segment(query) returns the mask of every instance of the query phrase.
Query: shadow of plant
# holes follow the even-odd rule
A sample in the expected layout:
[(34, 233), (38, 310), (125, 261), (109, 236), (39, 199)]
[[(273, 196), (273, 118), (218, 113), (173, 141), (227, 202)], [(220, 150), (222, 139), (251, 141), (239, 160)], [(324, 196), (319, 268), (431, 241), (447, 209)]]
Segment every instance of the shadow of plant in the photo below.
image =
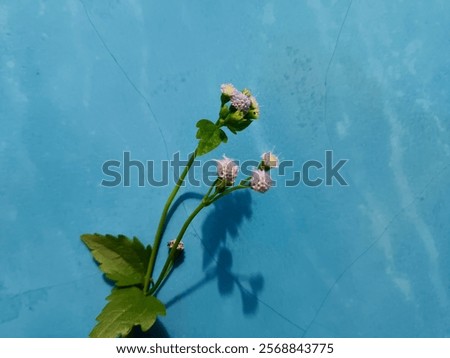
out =
[(220, 294), (225, 296), (232, 294), (235, 287), (237, 287), (241, 293), (243, 313), (247, 315), (251, 315), (256, 313), (258, 308), (258, 299), (257, 295), (261, 292), (264, 286), (264, 278), (260, 273), (249, 275), (251, 276), (240, 275), (232, 272), (232, 264), (233, 262), (232, 255), (229, 249), (222, 247), (219, 252), (216, 270), (218, 289)]
[[(257, 312), (259, 299), (258, 295), (264, 287), (264, 278), (260, 273), (244, 275), (233, 272), (233, 257), (231, 252), (226, 246), (227, 237), (234, 239), (238, 237), (238, 229), (245, 219), (250, 219), (252, 215), (251, 200), (251, 195), (249, 191), (244, 191), (235, 193), (212, 205), (202, 227), (202, 242), (204, 247), (203, 262), (204, 277), (196, 283), (165, 303), (167, 309), (211, 281), (217, 279), (218, 291), (223, 296), (231, 295), (237, 287), (242, 298), (242, 310), (245, 315), (252, 315)], [(163, 324), (158, 319), (148, 332), (143, 332), (139, 327), (135, 326), (126, 338), (166, 338), (170, 336)], [(184, 201), (190, 199), (202, 199), (201, 195), (194, 193), (185, 193), (177, 199), (168, 214), (168, 220)], [(176, 266), (182, 263), (184, 256), (177, 262)], [(113, 283), (104, 276), (106, 283)]]
[[(238, 229), (245, 219), (250, 219), (252, 215), (251, 200), (251, 194), (248, 190), (234, 193), (214, 204), (203, 224), (202, 229), (202, 242), (204, 247), (203, 262), (203, 268), (205, 275), (202, 279), (166, 303), (166, 307), (168, 308), (200, 288), (209, 282), (216, 279), (219, 293), (223, 296), (231, 295), (236, 288), (238, 289), (242, 299), (242, 307), (244, 315), (251, 315), (256, 313), (258, 308), (258, 295), (262, 290), (264, 286), (264, 277), (259, 273), (248, 275), (244, 275), (233, 272), (232, 268), (233, 264), (233, 257), (231, 252), (226, 246), (227, 237), (234, 239), (238, 237)], [(191, 198), (195, 196), (186, 196), (185, 199)]]
[(203, 269), (206, 269), (216, 258), (219, 250), (226, 242), (228, 236), (234, 239), (238, 236), (238, 229), (245, 219), (251, 218), (252, 214), (251, 202), (252, 204), (251, 193), (247, 190), (242, 191), (238, 191), (230, 195), (215, 203), (210, 211), (203, 224), (202, 229), (202, 242), (205, 248), (203, 256)]
[(130, 333), (128, 334), (126, 338), (170, 338), (170, 336), (163, 324), (158, 320), (157, 319), (155, 323), (148, 331), (144, 332), (141, 330), (140, 326), (134, 326)]

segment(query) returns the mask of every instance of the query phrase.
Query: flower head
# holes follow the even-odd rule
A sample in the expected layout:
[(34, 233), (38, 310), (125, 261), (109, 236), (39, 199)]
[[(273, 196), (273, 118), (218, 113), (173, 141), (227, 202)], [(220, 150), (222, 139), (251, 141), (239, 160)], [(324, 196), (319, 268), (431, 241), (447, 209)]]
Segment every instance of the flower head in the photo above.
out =
[(277, 156), (276, 156), (271, 152), (267, 152), (262, 154), (262, 161), (264, 166), (266, 170), (268, 170), (272, 168), (277, 168), (279, 163)]
[(236, 93), (239, 91), (231, 84), (229, 83), (226, 84), (222, 84), (221, 86), (221, 90), (222, 94), (227, 95), (225, 96), (231, 97)]
[(244, 113), (248, 112), (250, 108), (251, 104), (250, 98), (246, 95), (245, 94), (238, 91), (236, 91), (231, 97), (231, 104), (238, 110)]
[(238, 167), (236, 163), (232, 160), (231, 159), (224, 156), (225, 157), (221, 160), (217, 160), (217, 173), (218, 177), (224, 180), (226, 184), (230, 185), (234, 184), (235, 179), (237, 176), (238, 171)]
[(256, 169), (252, 174), (252, 178), (250, 184), (253, 190), (263, 193), (270, 189), (271, 185), (272, 185), (272, 181), (268, 172), (267, 172), (263, 170)]

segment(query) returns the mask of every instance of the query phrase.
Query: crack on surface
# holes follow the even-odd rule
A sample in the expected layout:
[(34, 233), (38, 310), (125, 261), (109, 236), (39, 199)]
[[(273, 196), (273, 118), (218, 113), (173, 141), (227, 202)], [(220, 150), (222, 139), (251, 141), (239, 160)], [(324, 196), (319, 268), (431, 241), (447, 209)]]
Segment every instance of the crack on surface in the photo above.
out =
[(272, 306), (261, 300), (258, 296), (254, 294), (250, 291), (245, 288), (242, 288), (249, 294), (255, 296), (255, 299), (278, 316), (283, 320), (299, 330), (301, 330), (305, 335), (306, 329), (299, 325), (277, 310)]
[(78, 282), (82, 282), (90, 278), (99, 275), (95, 274), (87, 275), (80, 278), (65, 282), (62, 282), (40, 287), (30, 289), (14, 294), (10, 294), (0, 298), (0, 302), (2, 305), (3, 309), (0, 313), (0, 326), (17, 319), (22, 311), (26, 308), (33, 311), (33, 307), (41, 301), (46, 300), (48, 291), (55, 288), (67, 286)]
[(405, 206), (398, 211), (389, 221), (379, 236), (370, 243), (367, 248), (362, 251), (358, 256), (351, 261), (337, 277), (333, 283), (328, 290), (321, 302), (313, 318), (304, 331), (303, 337), (305, 337), (307, 333), (311, 327), (315, 322), (324, 306), (331, 294), (334, 289), (337, 285), (342, 279), (347, 272), (364, 256), (381, 240), (388, 231), (394, 222), (399, 218), (413, 205), (419, 200), (424, 200), (424, 194), (435, 180), (439, 177), (450, 167), (450, 162), (440, 170), (431, 178), (420, 192)]
[(328, 76), (332, 62), (333, 62), (338, 45), (342, 31), (347, 19), (353, 0), (350, 0), (345, 15), (338, 32), (333, 50), (332, 54), (328, 63), (326, 70), (324, 84), (324, 107), (323, 120), (325, 127), (328, 140), (331, 146), (333, 146), (333, 144), (330, 133), (329, 126), (327, 120), (327, 113), (328, 91), (328, 86), (327, 88), (328, 80)]
[[(237, 276), (232, 277), (234, 283), (243, 291), (248, 295), (254, 298), (258, 302), (264, 306), (271, 311), (280, 318), (292, 326), (301, 331), (304, 332), (305, 328), (296, 323), (282, 313), (266, 302), (260, 299), (258, 295), (250, 290), (248, 290), (245, 286), (241, 284)], [(196, 239), (199, 240), (202, 247), (204, 251), (210, 257), (212, 262), (214, 262), (216, 267), (219, 267), (219, 261), (217, 258), (205, 244), (198, 230), (193, 221), (190, 226), (189, 230)], [(192, 292), (202, 287), (206, 283), (213, 279), (214, 277), (207, 273), (206, 273), (205, 277), (198, 283), (189, 289), (185, 292), (176, 296), (167, 303), (168, 306), (172, 305), (178, 301)], [(185, 212), (188, 216), (188, 211), (186, 206), (184, 202), (181, 205)]]
[[(281, 319), (303, 332), (306, 332), (306, 329), (301, 326), (290, 319), (272, 306), (259, 298), (257, 294), (254, 293), (238, 283), (241, 289), (249, 295), (253, 297), (260, 303), (275, 314)], [(207, 248), (202, 239), (198, 231), (192, 223), (191, 228), (195, 237), (199, 240), (202, 246), (205, 251), (211, 258), (214, 263), (218, 266), (218, 261), (215, 255), (211, 253), (211, 251)], [(183, 205), (187, 215), (188, 213), (186, 207)], [(236, 277), (233, 282), (237, 283)]]
[(169, 157), (169, 152), (167, 142), (164, 135), (160, 125), (149, 101), (142, 92), (132, 80), (111, 50), (108, 46), (100, 33), (94, 23), (83, 1), (79, 0), (83, 8), (87, 18), (91, 26), (99, 40), (105, 49), (128, 82), (134, 90), (145, 103), (150, 113), (159, 133), (160, 133), (163, 143), (167, 157)]
[(35, 292), (44, 291), (60, 287), (62, 287), (73, 284), (79, 282), (85, 281), (86, 279), (90, 279), (94, 277), (98, 276), (98, 274), (90, 274), (79, 278), (68, 281), (57, 283), (50, 285), (34, 288), (20, 292), (16, 294), (12, 295), (12, 297), (20, 297), (20, 296)]
[[(166, 155), (169, 156), (168, 145), (160, 125), (149, 101), (133, 81), (120, 63), (117, 58), (106, 43), (93, 21), (83, 1), (79, 0), (82, 6), (86, 16), (91, 26), (102, 45), (114, 62), (127, 81), (134, 90), (145, 103), (160, 134), (165, 148)], [(324, 85), (325, 85), (325, 97), (324, 120), (330, 145), (332, 144), (326, 117), (327, 105), (327, 86), (328, 74), (336, 51), (340, 36), (353, 0), (350, 0), (348, 8), (338, 34), (331, 58), (327, 66)], [(246, 293), (252, 296), (260, 303), (275, 314), (281, 319), (288, 323), (295, 328), (304, 332), (303, 336), (305, 335), (309, 327), (313, 322), (306, 328), (304, 328), (293, 321), (269, 304), (259, 298), (257, 295), (243, 287), (242, 289), (246, 291)], [(210, 253), (207, 249), (194, 223), (191, 228), (195, 237), (199, 240), (204, 249), (215, 263), (217, 264), (218, 262), (215, 256)], [(56, 287), (65, 285), (77, 281), (70, 281), (72, 282), (58, 284), (50, 286), (34, 289), (33, 291), (49, 289)], [(189, 213), (184, 202), (182, 205), (185, 212)]]

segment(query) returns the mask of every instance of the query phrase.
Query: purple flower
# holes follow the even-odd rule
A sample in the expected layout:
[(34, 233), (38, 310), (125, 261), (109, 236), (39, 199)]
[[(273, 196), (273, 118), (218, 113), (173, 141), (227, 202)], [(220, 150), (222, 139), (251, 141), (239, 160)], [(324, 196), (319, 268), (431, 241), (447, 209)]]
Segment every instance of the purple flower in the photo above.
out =
[(252, 178), (250, 184), (253, 190), (263, 193), (270, 189), (271, 185), (272, 185), (272, 181), (268, 172), (261, 170), (257, 169), (259, 170), (255, 170), (252, 174)]
[(228, 184), (234, 184), (235, 179), (237, 176), (238, 171), (238, 167), (235, 162), (231, 159), (224, 156), (225, 157), (221, 160), (217, 160), (217, 173), (218, 177), (222, 179)]
[(231, 98), (231, 104), (238, 110), (244, 113), (248, 112), (250, 108), (251, 104), (251, 102), (250, 98), (246, 95), (242, 93), (237, 91)]

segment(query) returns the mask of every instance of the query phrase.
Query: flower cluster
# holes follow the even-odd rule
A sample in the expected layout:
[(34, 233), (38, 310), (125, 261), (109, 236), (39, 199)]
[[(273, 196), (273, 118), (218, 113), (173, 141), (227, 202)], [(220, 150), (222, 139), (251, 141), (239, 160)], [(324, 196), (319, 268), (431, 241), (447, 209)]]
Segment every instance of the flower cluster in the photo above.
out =
[(262, 160), (257, 170), (252, 173), (252, 178), (250, 184), (253, 190), (263, 193), (270, 189), (272, 185), (272, 181), (269, 172), (273, 168), (277, 168), (279, 161), (277, 157), (271, 152), (266, 152), (261, 156)]
[(246, 128), (254, 120), (258, 119), (260, 112), (258, 103), (256, 99), (248, 89), (245, 89), (241, 91), (237, 90), (232, 84), (221, 84), (221, 88), (222, 96), (221, 94), (222, 107), (220, 113), (220, 118), (223, 124), (225, 125), (234, 133), (238, 132)]
[[(173, 203), (196, 159), (210, 152), (228, 140), (226, 128), (234, 134), (244, 130), (259, 117), (259, 105), (256, 99), (248, 89), (239, 91), (231, 84), (222, 84), (221, 89), (221, 105), (218, 119), (214, 122), (208, 119), (201, 119), (196, 123), (198, 143), (163, 208), (154, 238), (153, 245), (144, 245), (136, 236), (131, 239), (124, 235), (85, 234), (80, 237), (91, 251), (99, 267), (114, 285), (105, 307), (97, 319), (98, 323), (90, 333), (91, 337), (107, 338), (126, 337), (135, 326), (140, 326), (143, 331), (148, 331), (158, 317), (166, 314), (166, 307), (156, 296), (160, 289), (172, 272), (185, 258), (185, 247), (182, 240), (189, 226), (197, 215), (205, 208), (235, 191), (250, 189), (263, 193), (269, 190), (273, 184), (270, 174), (270, 169), (278, 167), (278, 158), (270, 152), (264, 153), (257, 167), (247, 178), (236, 183), (239, 169), (236, 162), (225, 156), (217, 162), (217, 178), (207, 191), (196, 208), (188, 216), (175, 239), (167, 242), (168, 255), (158, 274), (155, 270), (158, 254), (163, 241), (164, 229), (171, 217), (169, 213), (178, 206)], [(114, 255), (109, 254), (113, 251)], [(121, 314), (117, 315), (118, 310)]]
[[(272, 152), (263, 153), (261, 162), (257, 169), (254, 170), (251, 176), (246, 181), (240, 182), (246, 184), (254, 190), (258, 192), (263, 193), (269, 190), (273, 183), (269, 173), (270, 169), (278, 167), (279, 160)], [(222, 160), (217, 160), (217, 173), (219, 180), (215, 187), (220, 191), (223, 191), (226, 186), (233, 186), (238, 173), (238, 166), (233, 160), (225, 156)]]

